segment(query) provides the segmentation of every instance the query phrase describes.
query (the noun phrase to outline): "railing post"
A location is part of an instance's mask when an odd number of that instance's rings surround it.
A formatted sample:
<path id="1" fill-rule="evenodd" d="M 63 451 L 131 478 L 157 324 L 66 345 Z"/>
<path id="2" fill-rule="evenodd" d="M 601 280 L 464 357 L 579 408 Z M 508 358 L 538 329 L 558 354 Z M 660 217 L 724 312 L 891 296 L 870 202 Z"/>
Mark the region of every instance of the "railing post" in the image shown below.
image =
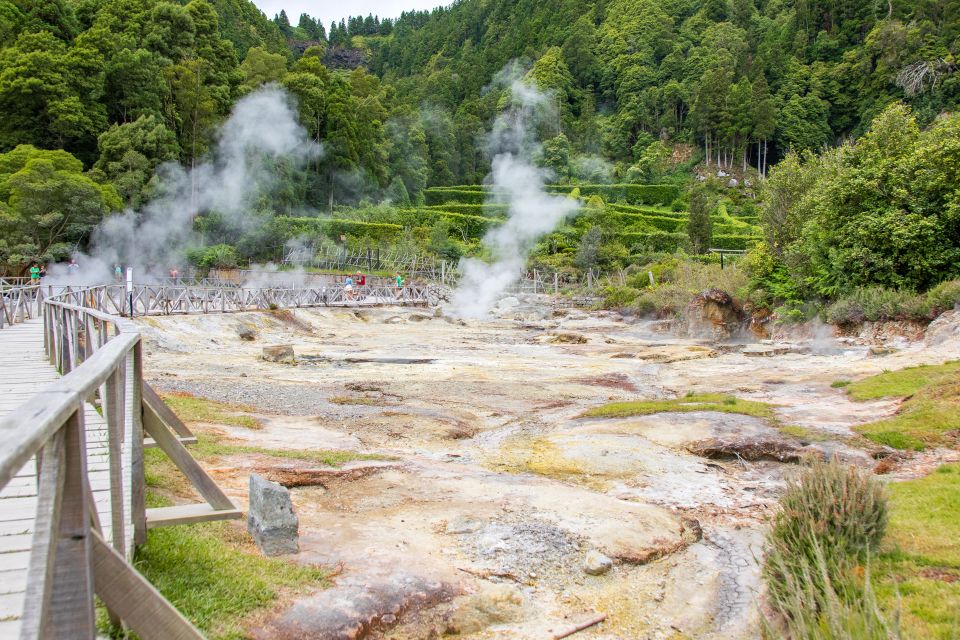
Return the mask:
<path id="1" fill-rule="evenodd" d="M 124 496 L 122 443 L 125 429 L 125 404 L 124 399 L 125 363 L 120 363 L 116 370 L 111 374 L 103 388 L 103 404 L 107 425 L 109 461 L 109 472 L 111 503 L 111 521 L 113 546 L 121 556 L 126 556 L 126 508 Z"/>
<path id="2" fill-rule="evenodd" d="M 142 408 L 142 343 L 138 341 L 132 350 L 128 353 L 126 367 L 125 405 L 126 441 L 129 449 L 130 469 L 130 479 L 131 519 L 133 526 L 133 538 L 135 546 L 146 542 L 146 526 L 143 445 Z"/>
<path id="3" fill-rule="evenodd" d="M 43 638 L 93 638 L 95 633 L 95 622 L 90 521 L 90 512 L 84 424 L 82 404 L 63 426 L 65 448 L 63 496 L 56 530 L 57 542 L 49 618 Z"/>

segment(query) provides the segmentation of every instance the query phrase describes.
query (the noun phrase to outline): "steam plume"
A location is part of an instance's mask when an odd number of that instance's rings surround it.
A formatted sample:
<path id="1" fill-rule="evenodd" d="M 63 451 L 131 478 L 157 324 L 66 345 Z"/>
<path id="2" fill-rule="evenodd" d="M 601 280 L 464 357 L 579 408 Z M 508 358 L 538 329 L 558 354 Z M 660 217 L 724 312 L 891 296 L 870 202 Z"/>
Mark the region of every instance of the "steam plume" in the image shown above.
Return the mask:
<path id="1" fill-rule="evenodd" d="M 539 147 L 535 137 L 535 128 L 539 119 L 548 115 L 554 100 L 518 79 L 517 67 L 508 67 L 499 79 L 509 81 L 511 101 L 508 107 L 496 120 L 488 141 L 488 149 L 492 157 L 492 185 L 491 200 L 508 206 L 508 218 L 505 223 L 489 230 L 483 240 L 493 256 L 493 261 L 488 263 L 475 259 L 463 259 L 460 264 L 461 280 L 452 297 L 451 312 L 464 317 L 484 317 L 507 288 L 519 280 L 523 274 L 528 256 L 537 240 L 552 230 L 579 207 L 576 201 L 566 197 L 547 194 L 543 188 L 550 173 L 532 163 Z"/>
<path id="2" fill-rule="evenodd" d="M 249 231 L 262 222 L 254 212 L 256 200 L 276 184 L 277 163 L 281 161 L 301 166 L 321 153 L 320 145 L 311 140 L 300 124 L 289 95 L 273 84 L 246 96 L 237 102 L 231 115 L 221 128 L 209 159 L 188 169 L 176 164 L 163 165 L 158 171 L 161 193 L 139 212 L 129 210 L 120 215 L 108 217 L 94 233 L 91 256 L 78 256 L 81 272 L 68 276 L 57 271 L 53 274 L 59 282 L 74 279 L 84 283 L 110 281 L 115 263 L 134 266 L 141 275 L 152 267 L 164 276 L 168 267 L 183 263 L 183 251 L 194 243 L 193 220 L 197 215 L 214 212 L 222 216 L 226 224 L 237 231 Z"/>

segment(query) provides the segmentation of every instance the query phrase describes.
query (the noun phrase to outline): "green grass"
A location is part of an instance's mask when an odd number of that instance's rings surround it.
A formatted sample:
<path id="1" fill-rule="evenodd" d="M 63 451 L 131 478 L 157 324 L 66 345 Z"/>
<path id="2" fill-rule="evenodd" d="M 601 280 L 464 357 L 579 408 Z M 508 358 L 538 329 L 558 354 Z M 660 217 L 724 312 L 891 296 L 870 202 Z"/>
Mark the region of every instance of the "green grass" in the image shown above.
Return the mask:
<path id="1" fill-rule="evenodd" d="M 673 399 L 614 402 L 599 406 L 586 411 L 579 417 L 596 418 L 619 418 L 669 412 L 681 412 L 712 411 L 746 415 L 764 419 L 776 423 L 776 418 L 773 405 L 763 402 L 742 400 L 725 394 L 688 394 L 687 396 Z"/>
<path id="2" fill-rule="evenodd" d="M 135 560 L 136 567 L 167 599 L 211 640 L 238 640 L 248 637 L 243 630 L 243 619 L 258 610 L 273 604 L 282 593 L 296 593 L 330 586 L 329 572 L 322 568 L 300 566 L 283 559 L 261 557 L 247 534 L 234 523 L 214 522 L 184 526 L 153 529 L 149 531 L 146 544 L 138 548 Z M 155 494 L 148 494 L 148 506 L 165 506 L 170 503 Z"/>
<path id="3" fill-rule="evenodd" d="M 300 449 L 279 449 L 240 444 L 231 440 L 223 441 L 210 434 L 197 433 L 197 443 L 187 446 L 190 452 L 199 462 L 207 462 L 223 456 L 254 454 L 275 458 L 301 460 L 324 466 L 337 467 L 348 462 L 362 460 L 391 460 L 389 456 L 340 450 Z M 194 493 L 188 482 L 166 455 L 158 447 L 144 450 L 145 470 L 145 481 L 147 486 L 182 496 L 190 496 Z"/>
<path id="4" fill-rule="evenodd" d="M 878 594 L 885 609 L 892 611 L 899 607 L 905 638 L 960 639 L 960 464 L 944 465 L 925 478 L 889 484 L 890 520 L 885 541 L 886 551 L 880 556 L 875 573 Z"/>
<path id="5" fill-rule="evenodd" d="M 843 388 L 847 387 L 851 384 L 851 380 L 840 379 L 842 380 L 837 380 L 831 383 L 831 388 Z"/>
<path id="6" fill-rule="evenodd" d="M 898 371 L 886 372 L 851 383 L 847 386 L 847 391 L 851 398 L 858 401 L 863 401 L 889 397 L 904 397 L 912 395 L 924 387 L 947 380 L 960 380 L 960 360 L 940 365 L 924 365 L 906 368 Z"/>
<path id="7" fill-rule="evenodd" d="M 229 404 L 198 397 L 186 392 L 177 392 L 162 395 L 163 401 L 185 422 L 198 422 L 241 427 L 251 429 L 259 429 L 263 426 L 258 419 L 247 414 L 256 412 L 256 408 L 245 405 Z"/>
<path id="8" fill-rule="evenodd" d="M 872 441 L 899 449 L 919 451 L 931 446 L 955 446 L 960 438 L 957 433 L 960 428 L 960 361 L 940 365 L 926 365 L 893 372 L 887 372 L 850 384 L 846 389 L 854 400 L 867 400 L 888 397 L 906 397 L 898 412 L 891 417 L 855 427 L 856 431 Z"/>

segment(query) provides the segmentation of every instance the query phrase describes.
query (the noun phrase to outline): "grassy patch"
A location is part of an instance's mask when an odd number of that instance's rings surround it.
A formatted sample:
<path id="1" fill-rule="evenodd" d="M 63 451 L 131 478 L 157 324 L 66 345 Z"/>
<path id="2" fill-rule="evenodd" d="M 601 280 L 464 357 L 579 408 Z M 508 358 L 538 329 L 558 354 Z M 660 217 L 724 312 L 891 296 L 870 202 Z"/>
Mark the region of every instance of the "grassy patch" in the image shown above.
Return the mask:
<path id="1" fill-rule="evenodd" d="M 934 473 L 921 479 L 889 484 L 888 491 L 890 498 L 890 520 L 886 541 L 887 551 L 881 555 L 875 572 L 878 594 L 882 605 L 889 611 L 899 607 L 906 638 L 921 638 L 954 639 L 960 637 L 960 518 L 960 464 L 942 466 Z"/>
<path id="2" fill-rule="evenodd" d="M 198 442 L 188 447 L 194 458 L 201 462 L 208 462 L 220 457 L 236 455 L 256 454 L 275 458 L 301 460 L 325 466 L 337 467 L 347 462 L 362 460 L 387 460 L 391 457 L 375 454 L 367 454 L 342 450 L 326 450 L 306 449 L 302 450 L 266 448 L 237 443 L 236 441 L 219 439 L 211 434 L 197 433 Z M 148 486 L 181 496 L 193 496 L 194 492 L 191 486 L 166 455 L 158 447 L 144 450 L 145 466 L 145 481 Z"/>
<path id="3" fill-rule="evenodd" d="M 843 388 L 847 387 L 851 384 L 851 380 L 840 379 L 833 382 L 829 385 L 833 388 Z"/>
<path id="4" fill-rule="evenodd" d="M 163 401 L 186 423 L 207 423 L 241 427 L 249 429 L 261 429 L 262 425 L 258 419 L 248 414 L 258 412 L 252 406 L 223 403 L 199 397 L 185 392 L 175 392 L 162 395 Z"/>
<path id="5" fill-rule="evenodd" d="M 237 640 L 247 637 L 242 628 L 243 619 L 260 609 L 271 605 L 283 592 L 297 592 L 329 586 L 329 572 L 317 567 L 302 567 L 285 560 L 261 557 L 244 531 L 233 524 L 222 521 L 177 527 L 158 528 L 148 531 L 147 543 L 137 550 L 136 567 L 167 599 L 211 640 Z M 150 506 L 163 506 L 168 503 L 154 495 L 148 495 Z"/>
<path id="6" fill-rule="evenodd" d="M 797 425 L 787 425 L 779 427 L 779 431 L 785 435 L 793 437 L 803 441 L 816 442 L 836 441 L 838 437 L 827 432 L 815 429 L 811 429 Z"/>
<path id="7" fill-rule="evenodd" d="M 949 446 L 957 444 L 958 438 L 955 432 L 960 429 L 960 361 L 942 365 L 913 367 L 895 372 L 888 372 L 853 383 L 848 388 L 849 395 L 856 400 L 866 400 L 887 397 L 907 397 L 897 413 L 891 417 L 856 427 L 856 431 L 872 441 L 899 449 L 922 450 L 929 446 Z"/>
<path id="8" fill-rule="evenodd" d="M 960 360 L 942 365 L 924 365 L 906 368 L 898 371 L 886 372 L 849 384 L 847 391 L 851 398 L 858 401 L 863 401 L 889 397 L 902 397 L 911 396 L 923 388 L 933 384 L 951 380 L 957 381 L 960 374 Z"/>
<path id="9" fill-rule="evenodd" d="M 580 416 L 591 418 L 619 418 L 669 412 L 681 412 L 712 411 L 747 415 L 775 422 L 774 406 L 763 402 L 742 400 L 725 394 L 689 394 L 684 397 L 674 399 L 615 402 L 599 406 L 586 411 Z"/>

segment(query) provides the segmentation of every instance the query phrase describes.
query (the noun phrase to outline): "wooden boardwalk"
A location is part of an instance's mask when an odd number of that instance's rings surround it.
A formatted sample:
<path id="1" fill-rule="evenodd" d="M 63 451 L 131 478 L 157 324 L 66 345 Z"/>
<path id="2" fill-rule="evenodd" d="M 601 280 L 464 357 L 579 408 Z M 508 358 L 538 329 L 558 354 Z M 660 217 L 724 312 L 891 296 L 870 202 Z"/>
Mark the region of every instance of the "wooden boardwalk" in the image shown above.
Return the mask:
<path id="1" fill-rule="evenodd" d="M 23 609 L 27 573 L 37 508 L 37 489 L 35 461 L 31 459 L 0 493 L 0 640 L 19 637 L 21 616 Z M 60 377 L 44 353 L 43 320 L 38 318 L 0 330 L 0 415 L 6 415 L 43 389 L 44 385 Z M 86 446 L 90 481 L 104 537 L 110 539 L 111 509 L 108 467 L 108 452 L 106 423 L 96 409 L 88 403 L 85 408 Z"/>

